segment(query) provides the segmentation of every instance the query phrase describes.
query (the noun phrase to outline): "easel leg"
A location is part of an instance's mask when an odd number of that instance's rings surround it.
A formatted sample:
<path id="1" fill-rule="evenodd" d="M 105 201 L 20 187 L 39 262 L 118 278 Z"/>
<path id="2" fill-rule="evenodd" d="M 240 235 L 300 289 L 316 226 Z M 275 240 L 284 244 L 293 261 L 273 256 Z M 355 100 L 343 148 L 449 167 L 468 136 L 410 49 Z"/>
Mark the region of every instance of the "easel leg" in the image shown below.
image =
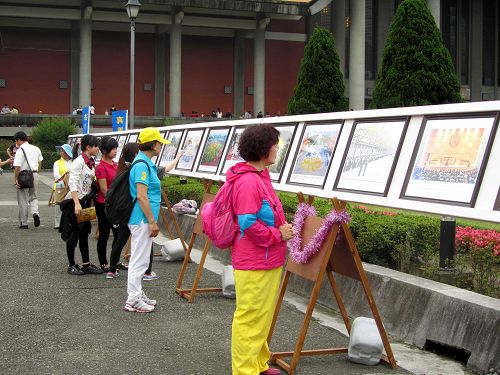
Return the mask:
<path id="1" fill-rule="evenodd" d="M 168 211 L 173 223 L 178 236 L 180 239 L 183 246 L 185 252 L 187 257 L 187 248 L 184 236 L 175 216 L 175 214 L 173 211 L 167 195 L 165 191 L 162 191 L 162 196 Z M 171 238 L 172 240 L 172 235 Z"/>
<path id="2" fill-rule="evenodd" d="M 194 245 L 196 234 L 193 233 L 191 237 L 189 245 L 187 249 L 186 255 L 184 258 L 178 277 L 176 285 L 176 289 L 179 293 L 179 291 L 182 286 L 183 279 L 189 262 L 191 250 Z"/>
<path id="3" fill-rule="evenodd" d="M 193 284 L 193 286 L 190 294 L 188 298 L 188 302 L 192 303 L 198 286 L 199 281 L 200 281 L 203 268 L 211 243 L 208 239 L 207 240 L 204 247 L 202 255 Z"/>
<path id="4" fill-rule="evenodd" d="M 335 279 L 331 270 L 328 270 L 327 273 L 328 279 L 335 297 L 344 321 L 348 333 L 350 336 L 351 328 L 351 324 L 349 318 L 343 299 L 336 283 Z"/>

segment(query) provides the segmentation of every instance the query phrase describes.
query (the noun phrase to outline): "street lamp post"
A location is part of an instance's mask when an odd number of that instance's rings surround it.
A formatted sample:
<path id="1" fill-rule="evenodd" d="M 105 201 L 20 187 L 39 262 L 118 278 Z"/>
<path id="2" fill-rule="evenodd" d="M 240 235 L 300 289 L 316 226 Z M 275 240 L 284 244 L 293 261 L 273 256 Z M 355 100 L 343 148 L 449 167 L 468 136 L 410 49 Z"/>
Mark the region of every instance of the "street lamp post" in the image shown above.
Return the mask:
<path id="1" fill-rule="evenodd" d="M 135 88 L 134 84 L 135 76 L 135 19 L 137 18 L 141 4 L 138 0 L 128 0 L 127 4 L 125 5 L 130 22 L 131 38 L 131 49 L 130 72 L 130 95 L 129 118 L 129 129 L 134 129 L 134 92 Z"/>

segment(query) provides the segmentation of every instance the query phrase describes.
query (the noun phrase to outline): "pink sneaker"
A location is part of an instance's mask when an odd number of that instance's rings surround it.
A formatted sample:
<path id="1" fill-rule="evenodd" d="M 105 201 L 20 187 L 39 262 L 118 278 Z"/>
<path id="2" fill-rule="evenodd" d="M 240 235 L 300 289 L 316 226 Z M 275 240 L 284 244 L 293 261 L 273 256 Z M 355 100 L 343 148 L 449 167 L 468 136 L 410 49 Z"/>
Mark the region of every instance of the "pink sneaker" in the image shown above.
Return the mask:
<path id="1" fill-rule="evenodd" d="M 260 373 L 260 375 L 280 375 L 281 373 L 281 371 L 279 369 L 275 368 L 268 368 L 268 369 Z"/>

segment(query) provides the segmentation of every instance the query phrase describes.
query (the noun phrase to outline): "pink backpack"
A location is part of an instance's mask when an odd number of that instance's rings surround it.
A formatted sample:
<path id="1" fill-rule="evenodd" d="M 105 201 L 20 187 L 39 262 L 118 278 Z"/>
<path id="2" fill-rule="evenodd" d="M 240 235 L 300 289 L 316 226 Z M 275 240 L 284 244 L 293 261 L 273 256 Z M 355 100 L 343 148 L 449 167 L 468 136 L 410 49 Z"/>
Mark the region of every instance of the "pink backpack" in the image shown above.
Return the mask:
<path id="1" fill-rule="evenodd" d="M 223 249 L 231 247 L 237 234 L 239 229 L 232 207 L 232 190 L 234 182 L 228 183 L 226 182 L 220 189 L 212 202 L 208 202 L 204 204 L 201 210 L 203 229 L 203 231 L 216 247 Z"/>

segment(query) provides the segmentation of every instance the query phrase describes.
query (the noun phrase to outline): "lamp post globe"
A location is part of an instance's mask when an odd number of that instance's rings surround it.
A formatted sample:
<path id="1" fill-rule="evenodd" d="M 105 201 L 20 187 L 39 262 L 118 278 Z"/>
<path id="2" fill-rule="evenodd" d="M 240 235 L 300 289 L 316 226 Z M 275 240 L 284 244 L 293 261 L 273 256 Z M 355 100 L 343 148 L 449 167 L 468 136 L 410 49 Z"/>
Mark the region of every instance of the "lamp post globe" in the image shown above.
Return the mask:
<path id="1" fill-rule="evenodd" d="M 130 22 L 131 32 L 131 52 L 130 75 L 130 95 L 129 118 L 129 129 L 134 129 L 134 97 L 135 65 L 135 19 L 137 18 L 141 4 L 138 0 L 128 0 L 127 4 L 125 5 Z"/>

